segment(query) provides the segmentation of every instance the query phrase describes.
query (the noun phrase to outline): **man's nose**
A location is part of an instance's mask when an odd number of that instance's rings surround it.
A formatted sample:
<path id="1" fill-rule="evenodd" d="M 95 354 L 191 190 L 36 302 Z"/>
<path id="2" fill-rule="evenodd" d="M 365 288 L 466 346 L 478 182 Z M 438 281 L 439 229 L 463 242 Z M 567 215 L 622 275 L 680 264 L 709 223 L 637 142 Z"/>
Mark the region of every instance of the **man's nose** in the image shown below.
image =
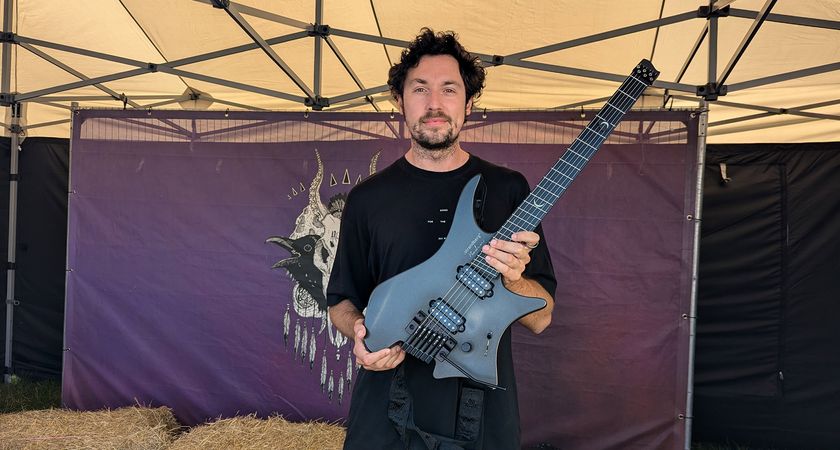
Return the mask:
<path id="1" fill-rule="evenodd" d="M 435 91 L 431 91 L 427 105 L 427 109 L 432 110 L 437 110 L 441 109 L 441 104 L 442 106 L 441 100 L 442 98 L 441 93 Z"/>

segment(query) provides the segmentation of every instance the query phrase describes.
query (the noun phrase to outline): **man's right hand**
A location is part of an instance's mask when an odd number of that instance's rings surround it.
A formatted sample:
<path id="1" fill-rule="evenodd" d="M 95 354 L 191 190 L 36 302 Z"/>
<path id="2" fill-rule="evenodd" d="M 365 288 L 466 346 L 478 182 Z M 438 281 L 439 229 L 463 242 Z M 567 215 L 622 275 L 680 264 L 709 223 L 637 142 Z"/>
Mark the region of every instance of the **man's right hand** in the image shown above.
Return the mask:
<path id="1" fill-rule="evenodd" d="M 363 318 L 359 318 L 354 323 L 354 345 L 353 352 L 356 358 L 356 362 L 367 370 L 374 371 L 381 371 L 393 369 L 399 365 L 404 359 L 406 354 L 399 344 L 374 352 L 367 351 L 363 340 L 366 335 L 366 329 Z"/>

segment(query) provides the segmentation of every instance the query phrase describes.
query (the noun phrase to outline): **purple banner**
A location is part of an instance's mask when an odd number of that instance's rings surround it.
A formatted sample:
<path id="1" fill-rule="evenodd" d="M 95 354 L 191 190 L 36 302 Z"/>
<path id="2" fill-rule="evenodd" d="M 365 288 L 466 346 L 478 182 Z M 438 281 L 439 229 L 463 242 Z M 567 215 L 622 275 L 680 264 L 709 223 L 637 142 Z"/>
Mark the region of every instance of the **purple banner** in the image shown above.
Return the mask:
<path id="1" fill-rule="evenodd" d="M 221 416 L 279 413 L 292 420 L 341 419 L 346 415 L 355 369 L 349 346 L 330 324 L 324 310 L 323 289 L 331 264 L 345 194 L 352 186 L 400 157 L 408 146 L 399 119 L 385 114 L 321 113 L 239 113 L 84 110 L 75 114 L 71 156 L 66 324 L 63 398 L 69 408 L 93 409 L 138 403 L 171 406 L 180 420 L 190 425 Z M 688 360 L 688 314 L 693 226 L 685 217 L 693 211 L 695 124 L 686 112 L 632 112 L 543 223 L 559 281 L 553 326 L 539 337 L 517 328 L 514 339 L 525 445 L 547 443 L 565 448 L 672 448 L 683 444 Z M 586 123 L 575 112 L 474 114 L 462 136 L 465 149 L 486 159 L 522 171 L 534 185 Z"/>

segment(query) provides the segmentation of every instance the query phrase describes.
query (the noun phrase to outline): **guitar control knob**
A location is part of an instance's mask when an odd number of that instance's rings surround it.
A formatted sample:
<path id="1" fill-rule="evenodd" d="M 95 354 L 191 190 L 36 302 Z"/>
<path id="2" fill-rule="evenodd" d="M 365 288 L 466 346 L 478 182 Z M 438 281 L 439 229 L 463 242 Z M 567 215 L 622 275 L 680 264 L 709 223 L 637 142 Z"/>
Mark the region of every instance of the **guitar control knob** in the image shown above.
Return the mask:
<path id="1" fill-rule="evenodd" d="M 470 352 L 472 349 L 472 344 L 469 342 L 463 342 L 460 347 L 463 352 Z"/>

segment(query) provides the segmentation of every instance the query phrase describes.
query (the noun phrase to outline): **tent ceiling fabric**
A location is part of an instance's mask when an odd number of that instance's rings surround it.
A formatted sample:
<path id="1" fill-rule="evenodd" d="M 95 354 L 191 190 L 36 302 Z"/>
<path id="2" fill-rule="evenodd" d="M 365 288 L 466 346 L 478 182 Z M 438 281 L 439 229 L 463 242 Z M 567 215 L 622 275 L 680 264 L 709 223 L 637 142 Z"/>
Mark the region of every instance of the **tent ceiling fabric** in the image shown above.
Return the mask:
<path id="1" fill-rule="evenodd" d="M 10 92 L 23 96 L 66 85 L 70 88 L 26 99 L 27 135 L 69 136 L 69 125 L 67 121 L 72 100 L 82 107 L 123 107 L 122 101 L 108 98 L 125 94 L 128 107 L 176 108 L 189 90 L 213 97 L 212 109 L 238 109 L 305 110 L 303 100 L 309 93 L 330 99 L 329 109 L 351 111 L 392 110 L 395 106 L 384 89 L 389 65 L 399 57 L 402 43 L 412 38 L 422 26 L 457 32 L 466 48 L 489 59 L 493 54 L 507 57 L 502 65 L 488 65 L 487 87 L 477 106 L 489 110 L 554 108 L 585 103 L 611 95 L 618 83 L 604 78 L 611 74 L 624 77 L 641 58 L 650 58 L 661 73 L 659 82 L 681 83 L 685 87 L 708 83 L 709 33 L 680 80 L 677 75 L 709 21 L 695 16 L 699 7 L 708 5 L 708 1 L 662 0 L 563 0 L 459 2 L 455 1 L 314 0 L 310 1 L 242 0 L 230 2 L 230 12 L 213 6 L 213 0 L 90 0 L 70 2 L 63 0 L 16 0 L 12 28 L 17 44 L 5 44 L 3 51 L 10 51 Z M 840 4 L 835 0 L 777 0 L 725 83 L 732 91 L 710 104 L 709 142 L 791 142 L 840 141 Z M 736 0 L 730 3 L 731 15 L 717 19 L 717 74 L 722 73 L 767 0 Z M 612 31 L 613 37 L 557 50 L 552 48 L 518 59 L 519 53 Z M 822 66 L 827 67 L 805 77 L 750 86 L 754 80 Z M 693 93 L 670 90 L 672 107 L 697 107 L 697 96 Z M 666 93 L 661 84 L 642 99 L 642 107 L 661 107 Z M 621 35 L 613 31 L 661 19 L 670 23 Z M 308 27 L 316 22 L 331 27 L 326 39 L 307 35 Z M 316 39 L 321 41 L 320 83 L 316 82 Z M 108 76 L 97 86 L 75 86 L 71 83 Z M 144 64 L 178 64 L 150 74 Z M 595 71 L 596 78 L 567 73 L 571 70 Z M 381 34 L 390 45 L 368 41 Z M 184 60 L 213 52 L 224 55 Z M 812 26 L 783 23 L 803 20 Z M 236 53 L 228 50 L 240 46 L 249 50 Z M 366 88 L 370 101 L 358 92 Z M 321 20 L 317 21 L 316 10 L 320 4 Z"/>

